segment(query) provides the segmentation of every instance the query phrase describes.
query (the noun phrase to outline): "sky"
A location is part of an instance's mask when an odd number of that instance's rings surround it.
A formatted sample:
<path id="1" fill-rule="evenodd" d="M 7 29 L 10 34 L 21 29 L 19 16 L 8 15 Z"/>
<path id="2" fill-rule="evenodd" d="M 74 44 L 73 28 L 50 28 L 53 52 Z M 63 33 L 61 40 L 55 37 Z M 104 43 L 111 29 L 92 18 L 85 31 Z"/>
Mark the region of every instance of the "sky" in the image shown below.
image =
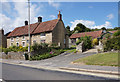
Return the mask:
<path id="1" fill-rule="evenodd" d="M 99 29 L 103 27 L 110 28 L 118 27 L 118 2 L 56 2 L 52 1 L 44 2 L 39 2 L 35 1 L 35 2 L 32 1 L 30 5 L 31 5 L 30 10 L 31 10 L 30 15 L 31 20 L 30 23 L 34 23 L 37 22 L 37 18 L 38 16 L 42 16 L 43 22 L 45 21 L 54 20 L 52 19 L 57 19 L 57 15 L 59 10 L 61 11 L 63 21 L 65 25 L 65 27 L 69 25 L 71 30 L 73 30 L 78 23 L 82 23 L 83 24 L 87 27 L 93 29 L 93 28 L 97 28 Z M 9 2 L 9 0 L 4 0 L 8 2 L 0 2 L 0 16 L 1 20 L 0 24 L 0 28 L 2 28 L 5 30 L 5 34 L 6 33 L 13 30 L 17 27 L 23 26 L 25 20 L 28 20 L 28 3 L 23 1 L 21 2 L 16 2 L 16 0 L 13 0 Z"/>

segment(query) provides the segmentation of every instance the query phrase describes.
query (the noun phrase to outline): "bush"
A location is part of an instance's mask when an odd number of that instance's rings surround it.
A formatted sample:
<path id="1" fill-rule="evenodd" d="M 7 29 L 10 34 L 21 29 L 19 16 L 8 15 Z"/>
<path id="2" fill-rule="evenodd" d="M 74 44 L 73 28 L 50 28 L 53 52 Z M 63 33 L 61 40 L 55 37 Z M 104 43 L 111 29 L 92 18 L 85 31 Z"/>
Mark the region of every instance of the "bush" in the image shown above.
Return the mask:
<path id="1" fill-rule="evenodd" d="M 32 49 L 36 56 L 36 54 L 37 54 L 41 55 L 39 54 L 44 54 L 44 53 L 52 51 L 51 50 L 51 48 L 47 46 L 49 45 L 45 43 L 40 44 L 36 43 L 32 46 Z"/>
<path id="2" fill-rule="evenodd" d="M 40 60 L 50 58 L 58 55 L 64 52 L 64 50 L 60 49 L 61 50 L 56 50 L 49 52 L 41 54 L 38 55 L 38 54 L 34 56 L 31 56 L 30 60 Z"/>
<path id="3" fill-rule="evenodd" d="M 12 51 L 8 48 L 3 48 L 3 52 L 6 54 L 8 54 L 8 52 Z"/>
<path id="4" fill-rule="evenodd" d="M 120 36 L 120 30 L 119 30 L 112 35 L 114 36 Z"/>
<path id="5" fill-rule="evenodd" d="M 89 36 L 84 36 L 86 37 L 81 37 L 76 43 L 77 45 L 83 41 L 84 43 L 84 47 L 85 49 L 89 49 L 92 48 L 92 38 Z"/>
<path id="6" fill-rule="evenodd" d="M 116 37 L 114 37 L 108 40 L 104 43 L 104 51 L 109 51 L 113 49 L 116 50 L 120 50 L 120 36 Z"/>
<path id="7" fill-rule="evenodd" d="M 94 45 L 98 45 L 98 39 L 96 37 L 94 40 L 93 38 L 92 44 Z"/>

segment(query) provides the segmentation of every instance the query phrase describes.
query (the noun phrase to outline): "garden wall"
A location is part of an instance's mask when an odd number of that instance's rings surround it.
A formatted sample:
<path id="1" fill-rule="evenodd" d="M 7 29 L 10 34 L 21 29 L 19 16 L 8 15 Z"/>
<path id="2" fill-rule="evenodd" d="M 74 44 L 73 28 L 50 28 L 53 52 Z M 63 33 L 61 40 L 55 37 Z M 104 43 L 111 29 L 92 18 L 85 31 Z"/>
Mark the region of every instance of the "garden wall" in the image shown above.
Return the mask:
<path id="1" fill-rule="evenodd" d="M 5 59 L 10 59 L 21 60 L 25 60 L 24 52 L 8 52 L 8 54 L 7 54 L 0 52 L 0 58 Z"/>

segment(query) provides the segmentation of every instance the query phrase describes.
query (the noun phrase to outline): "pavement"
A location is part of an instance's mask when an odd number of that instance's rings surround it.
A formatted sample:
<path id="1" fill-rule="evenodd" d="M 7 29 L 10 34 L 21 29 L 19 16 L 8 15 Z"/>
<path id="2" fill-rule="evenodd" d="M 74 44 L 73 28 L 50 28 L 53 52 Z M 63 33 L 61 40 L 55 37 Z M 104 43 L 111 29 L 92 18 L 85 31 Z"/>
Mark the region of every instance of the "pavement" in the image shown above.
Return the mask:
<path id="1" fill-rule="evenodd" d="M 101 77 L 112 78 L 116 79 L 120 78 L 119 76 L 120 74 L 118 71 L 118 67 L 106 66 L 89 65 L 72 64 L 71 62 L 77 59 L 88 56 L 95 54 L 97 53 L 92 51 L 86 51 L 88 52 L 80 53 L 70 53 L 64 52 L 66 53 L 61 54 L 58 56 L 43 60 L 37 61 L 30 61 L 20 60 L 4 59 L 0 59 L 1 62 L 6 63 L 25 66 L 41 69 L 53 70 L 60 71 L 69 72 L 76 73 L 85 74 Z"/>

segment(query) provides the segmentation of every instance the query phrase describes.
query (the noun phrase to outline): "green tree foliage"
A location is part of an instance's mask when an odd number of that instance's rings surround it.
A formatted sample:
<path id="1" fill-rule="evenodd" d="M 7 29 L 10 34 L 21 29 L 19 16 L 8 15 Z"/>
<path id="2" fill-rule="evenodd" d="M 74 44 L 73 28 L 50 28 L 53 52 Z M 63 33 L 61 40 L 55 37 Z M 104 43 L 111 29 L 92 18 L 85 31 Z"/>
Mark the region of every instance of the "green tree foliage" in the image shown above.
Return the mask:
<path id="1" fill-rule="evenodd" d="M 87 49 L 91 49 L 92 47 L 92 38 L 89 36 L 84 36 L 86 37 L 81 37 L 76 43 L 77 45 L 83 41 L 84 43 L 84 48 Z"/>
<path id="2" fill-rule="evenodd" d="M 102 27 L 101 30 L 108 30 L 104 27 Z"/>
<path id="3" fill-rule="evenodd" d="M 120 30 L 120 27 L 115 27 L 114 30 Z"/>
<path id="4" fill-rule="evenodd" d="M 116 37 L 114 37 L 107 40 L 104 44 L 104 51 L 109 51 L 113 49 L 116 50 L 120 50 L 120 36 Z"/>
<path id="5" fill-rule="evenodd" d="M 78 23 L 74 29 L 73 33 L 76 32 L 80 33 L 81 32 L 88 32 L 92 30 L 88 28 L 84 25 L 80 23 Z"/>
<path id="6" fill-rule="evenodd" d="M 120 36 L 120 30 L 119 30 L 112 35 L 114 36 Z"/>
<path id="7" fill-rule="evenodd" d="M 67 26 L 66 29 L 68 33 L 68 36 L 71 36 L 72 35 L 72 31 L 70 31 L 70 26 Z"/>

